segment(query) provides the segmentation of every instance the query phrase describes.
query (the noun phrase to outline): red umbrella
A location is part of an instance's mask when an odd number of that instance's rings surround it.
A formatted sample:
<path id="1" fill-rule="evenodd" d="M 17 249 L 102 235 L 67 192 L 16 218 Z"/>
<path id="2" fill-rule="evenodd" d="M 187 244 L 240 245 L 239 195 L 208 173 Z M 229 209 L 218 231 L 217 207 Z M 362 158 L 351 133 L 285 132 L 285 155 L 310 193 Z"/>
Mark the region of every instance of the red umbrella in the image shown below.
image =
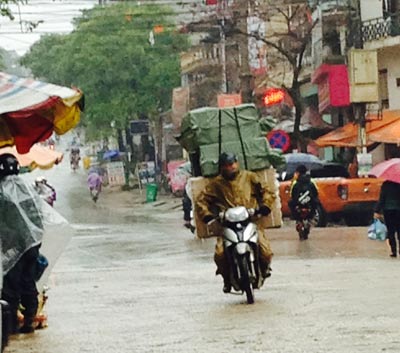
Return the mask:
<path id="1" fill-rule="evenodd" d="M 379 163 L 372 168 L 369 173 L 369 174 L 386 180 L 391 181 L 398 183 L 400 183 L 400 158 L 393 158 L 380 163 Z"/>
<path id="2" fill-rule="evenodd" d="M 15 145 L 18 153 L 27 153 L 33 144 L 47 139 L 55 132 L 60 135 L 65 133 L 74 127 L 79 122 L 82 105 L 82 93 L 78 90 L 39 81 L 27 78 L 22 78 L 4 73 L 0 71 L 0 147 Z"/>

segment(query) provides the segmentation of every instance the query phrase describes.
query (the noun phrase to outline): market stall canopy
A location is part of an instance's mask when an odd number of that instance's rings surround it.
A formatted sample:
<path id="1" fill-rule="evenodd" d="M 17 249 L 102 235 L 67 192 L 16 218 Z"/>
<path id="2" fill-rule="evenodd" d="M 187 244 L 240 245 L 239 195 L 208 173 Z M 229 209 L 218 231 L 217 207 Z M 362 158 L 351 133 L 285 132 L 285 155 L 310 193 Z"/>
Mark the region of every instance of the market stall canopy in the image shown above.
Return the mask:
<path id="1" fill-rule="evenodd" d="M 395 110 L 391 111 L 387 110 L 382 112 L 382 119 L 375 116 L 371 116 L 367 117 L 366 127 L 367 141 L 367 146 L 368 146 L 376 142 L 383 143 L 400 143 L 400 110 Z M 359 146 L 359 140 L 358 135 L 359 125 L 355 123 L 349 123 L 315 140 L 316 146 L 321 147 L 335 146 L 338 147 L 355 147 Z"/>
<path id="2" fill-rule="evenodd" d="M 17 159 L 21 167 L 26 168 L 30 170 L 37 168 L 44 169 L 48 169 L 61 162 L 63 158 L 63 153 L 53 150 L 49 148 L 38 145 L 33 145 L 28 153 L 24 154 L 19 154 L 15 146 L 11 147 L 6 147 L 0 148 L 0 155 L 5 153 L 9 153 L 14 155 Z"/>
<path id="3" fill-rule="evenodd" d="M 20 78 L 0 71 L 0 147 L 15 145 L 18 153 L 27 153 L 33 144 L 48 139 L 55 131 L 58 135 L 62 135 L 77 125 L 80 119 L 80 113 L 83 108 L 83 95 L 81 91 L 64 87 L 27 78 Z"/>

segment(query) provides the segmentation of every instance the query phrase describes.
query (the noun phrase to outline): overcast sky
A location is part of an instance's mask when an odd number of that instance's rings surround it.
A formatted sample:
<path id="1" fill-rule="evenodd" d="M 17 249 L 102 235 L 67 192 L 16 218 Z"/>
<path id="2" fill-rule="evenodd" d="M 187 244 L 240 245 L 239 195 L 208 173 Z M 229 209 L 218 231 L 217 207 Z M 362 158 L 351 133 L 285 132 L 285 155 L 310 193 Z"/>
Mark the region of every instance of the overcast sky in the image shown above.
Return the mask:
<path id="1" fill-rule="evenodd" d="M 75 17 L 80 15 L 80 10 L 90 8 L 99 3 L 98 0 L 29 0 L 27 5 L 20 5 L 20 12 L 16 6 L 11 7 L 15 16 L 15 20 L 11 21 L 7 18 L 0 16 L 0 46 L 7 50 L 14 50 L 20 55 L 26 53 L 31 45 L 40 38 L 43 33 L 68 33 L 73 29 L 71 21 Z M 43 20 L 44 22 L 31 33 L 21 33 L 21 26 L 19 22 L 20 17 L 24 21 L 36 21 Z"/>

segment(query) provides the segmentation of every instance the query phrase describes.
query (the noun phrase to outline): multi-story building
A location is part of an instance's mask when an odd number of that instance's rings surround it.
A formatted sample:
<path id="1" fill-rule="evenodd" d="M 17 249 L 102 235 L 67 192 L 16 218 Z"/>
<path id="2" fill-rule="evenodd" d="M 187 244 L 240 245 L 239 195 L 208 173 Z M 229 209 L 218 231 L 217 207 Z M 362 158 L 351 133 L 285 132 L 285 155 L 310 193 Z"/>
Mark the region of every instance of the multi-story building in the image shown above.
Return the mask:
<path id="1" fill-rule="evenodd" d="M 382 108 L 393 110 L 400 109 L 400 64 L 399 60 L 400 48 L 400 0 L 360 0 L 361 30 L 361 37 L 364 49 L 376 50 L 378 59 L 379 85 L 379 97 Z"/>
<path id="2" fill-rule="evenodd" d="M 330 6 L 333 1 L 322 2 L 319 8 L 319 15 L 321 19 L 322 29 L 316 26 L 313 38 L 313 62 L 320 64 L 312 74 L 312 82 L 318 84 L 319 109 L 321 113 L 330 113 L 335 125 L 355 120 L 364 126 L 366 119 L 385 119 L 385 110 L 400 110 L 400 64 L 397 57 L 400 52 L 400 0 L 365 0 L 353 1 L 349 0 L 343 2 L 336 12 L 331 10 L 324 17 L 322 6 Z M 333 103 L 332 92 L 339 81 L 344 85 L 349 81 L 349 76 L 351 81 L 350 98 L 348 105 L 349 109 L 344 105 L 338 109 Z M 382 143 L 372 151 L 373 160 L 377 161 L 390 157 L 399 156 L 399 151 L 397 146 Z M 331 69 L 345 65 L 346 69 L 339 73 L 338 80 L 333 85 L 329 83 L 331 76 L 336 73 Z M 349 55 L 349 49 L 357 48 L 361 50 L 359 57 Z M 334 21 L 326 26 L 324 19 L 335 13 Z M 335 119 L 335 114 L 342 111 L 344 119 Z M 366 106 L 366 113 L 359 109 L 360 104 Z M 363 91 L 368 86 L 373 88 Z M 339 93 L 344 97 L 342 89 Z M 344 77 L 347 70 L 348 78 Z M 335 1 L 337 6 L 341 1 Z M 323 55 L 316 55 L 319 51 Z M 363 93 L 358 95 L 355 91 Z M 383 140 L 375 142 L 388 142 Z M 330 95 L 330 101 L 326 99 Z"/>
<path id="3" fill-rule="evenodd" d="M 303 71 L 303 81 L 307 83 L 303 88 L 302 93 L 303 97 L 311 101 L 316 102 L 311 96 L 316 95 L 318 104 L 318 112 L 327 121 L 335 126 L 341 125 L 345 122 L 352 119 L 349 109 L 350 105 L 349 98 L 349 84 L 347 76 L 347 56 L 348 44 L 347 37 L 349 30 L 349 25 L 357 7 L 356 1 L 350 0 L 327 0 L 318 2 L 312 15 L 313 22 L 315 23 L 310 46 Z M 342 94 L 345 90 L 346 94 Z"/>

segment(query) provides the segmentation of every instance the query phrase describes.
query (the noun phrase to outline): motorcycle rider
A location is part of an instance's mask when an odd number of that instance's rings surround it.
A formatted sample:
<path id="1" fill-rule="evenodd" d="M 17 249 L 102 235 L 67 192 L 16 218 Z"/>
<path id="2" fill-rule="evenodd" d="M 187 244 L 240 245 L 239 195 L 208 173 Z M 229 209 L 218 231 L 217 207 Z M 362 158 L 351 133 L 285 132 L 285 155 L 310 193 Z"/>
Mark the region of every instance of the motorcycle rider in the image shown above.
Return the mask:
<path id="1" fill-rule="evenodd" d="M 36 285 L 37 271 L 37 265 L 43 232 L 43 224 L 39 198 L 32 188 L 17 177 L 19 170 L 19 164 L 15 156 L 11 154 L 2 154 L 0 158 L 0 225 L 1 229 L 0 238 L 2 244 L 3 286 L 1 298 L 9 303 L 11 315 L 11 333 L 29 333 L 34 331 L 33 325 L 38 306 L 38 293 Z M 23 308 L 20 312 L 25 316 L 23 325 L 18 331 L 18 308 L 21 303 Z M 16 186 L 23 201 L 10 199 L 10 195 L 16 195 L 11 190 L 16 190 Z"/>
<path id="2" fill-rule="evenodd" d="M 241 206 L 256 209 L 260 215 L 266 216 L 271 212 L 271 208 L 276 196 L 266 185 L 262 185 L 257 175 L 250 171 L 240 169 L 236 155 L 232 153 L 224 153 L 219 156 L 219 163 L 220 173 L 216 178 L 212 179 L 200 196 L 196 204 L 201 218 L 206 224 L 210 225 L 214 222 L 219 213 L 231 207 Z M 215 249 L 214 260 L 217 266 L 216 274 L 222 275 L 224 282 L 223 290 L 226 294 L 231 291 L 231 287 L 228 260 L 225 255 L 222 236 L 218 236 Z M 262 275 L 265 279 L 270 276 L 270 266 L 273 254 L 269 241 L 265 234 L 260 221 L 257 222 L 259 237 L 260 261 Z"/>
<path id="3" fill-rule="evenodd" d="M 100 193 L 102 189 L 103 179 L 101 173 L 102 175 L 100 168 L 95 167 L 91 167 L 88 173 L 87 182 L 90 194 L 94 202 L 97 202 Z"/>
<path id="4" fill-rule="evenodd" d="M 75 146 L 74 145 L 71 149 L 70 156 L 70 160 L 71 168 L 73 168 L 73 164 L 76 163 L 77 167 L 81 158 L 80 157 L 80 151 L 79 147 Z"/>
<path id="5" fill-rule="evenodd" d="M 50 185 L 47 181 L 47 179 L 42 176 L 36 178 L 34 183 L 34 187 L 35 189 L 42 198 L 51 206 L 53 206 L 54 202 L 55 200 L 56 202 L 56 192 L 53 186 Z"/>
<path id="6" fill-rule="evenodd" d="M 315 215 L 317 207 L 319 203 L 318 191 L 317 187 L 311 178 L 305 165 L 299 165 L 296 170 L 292 184 L 290 190 L 290 199 L 288 205 L 291 211 L 292 216 L 294 220 L 299 221 L 300 219 L 300 215 L 298 211 L 298 206 L 302 205 L 300 198 L 302 197 L 310 207 L 309 219 L 313 219 Z"/>

